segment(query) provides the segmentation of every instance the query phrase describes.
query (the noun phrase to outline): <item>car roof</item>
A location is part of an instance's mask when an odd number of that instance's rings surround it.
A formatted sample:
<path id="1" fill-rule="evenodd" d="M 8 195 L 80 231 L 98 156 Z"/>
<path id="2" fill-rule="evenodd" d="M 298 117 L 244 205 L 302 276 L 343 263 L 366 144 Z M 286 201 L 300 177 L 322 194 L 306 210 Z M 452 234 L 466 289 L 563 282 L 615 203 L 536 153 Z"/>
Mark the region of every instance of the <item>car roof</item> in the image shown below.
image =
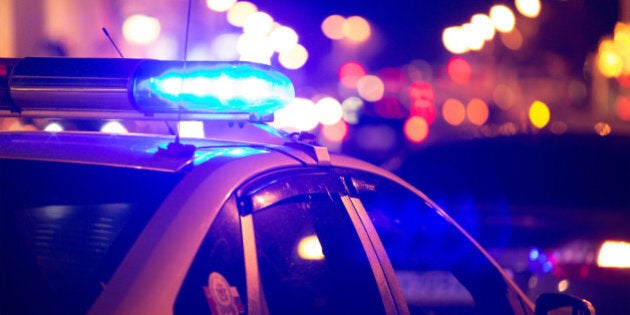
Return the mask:
<path id="1" fill-rule="evenodd" d="M 0 132 L 0 158 L 88 164 L 123 167 L 169 172 L 177 172 L 192 164 L 199 164 L 218 154 L 217 152 L 238 148 L 249 148 L 248 153 L 253 153 L 252 149 L 269 150 L 283 145 L 289 139 L 281 135 L 275 134 L 264 125 L 259 126 L 252 124 L 236 126 L 223 122 L 225 126 L 214 126 L 210 127 L 215 138 L 184 138 L 178 139 L 171 135 L 142 134 L 138 133 L 126 134 L 116 134 L 97 132 L 75 131 L 52 132 L 40 131 L 18 131 Z M 169 145 L 176 142 L 195 149 L 194 153 L 178 152 L 166 149 Z M 233 155 L 238 158 L 238 153 Z"/>

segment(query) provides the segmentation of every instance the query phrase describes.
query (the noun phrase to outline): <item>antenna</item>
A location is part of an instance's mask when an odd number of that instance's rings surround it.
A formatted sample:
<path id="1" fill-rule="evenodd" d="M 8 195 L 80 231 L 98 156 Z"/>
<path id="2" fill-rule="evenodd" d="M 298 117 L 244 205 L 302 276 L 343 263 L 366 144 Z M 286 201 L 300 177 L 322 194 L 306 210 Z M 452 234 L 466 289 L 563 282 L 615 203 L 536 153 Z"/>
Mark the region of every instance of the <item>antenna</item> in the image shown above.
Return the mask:
<path id="1" fill-rule="evenodd" d="M 108 32 L 104 26 L 102 29 L 102 30 L 111 43 L 118 53 L 121 58 L 125 58 L 124 57 L 122 53 L 119 49 L 117 45 L 115 43 L 113 39 Z"/>
<path id="2" fill-rule="evenodd" d="M 171 157 L 185 157 L 192 158 L 196 150 L 196 146 L 189 144 L 182 144 L 180 141 L 180 133 L 181 111 L 182 105 L 180 107 L 179 115 L 177 125 L 177 130 L 175 136 L 174 142 L 168 144 L 166 148 L 159 148 L 157 153 L 163 155 Z M 192 0 L 188 0 L 188 6 L 187 19 L 185 37 L 184 50 L 183 63 L 183 67 L 184 77 L 187 73 L 187 55 L 189 36 L 189 30 L 190 26 L 191 14 Z M 181 90 L 184 91 L 184 78 L 181 81 Z"/>

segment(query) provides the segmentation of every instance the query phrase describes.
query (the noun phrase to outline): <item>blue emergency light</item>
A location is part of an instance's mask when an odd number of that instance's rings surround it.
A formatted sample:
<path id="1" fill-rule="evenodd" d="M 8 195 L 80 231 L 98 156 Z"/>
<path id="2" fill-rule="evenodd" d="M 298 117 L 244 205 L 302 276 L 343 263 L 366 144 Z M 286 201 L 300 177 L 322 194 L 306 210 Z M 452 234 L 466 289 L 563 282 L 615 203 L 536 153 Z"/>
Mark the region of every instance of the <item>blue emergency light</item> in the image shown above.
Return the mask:
<path id="1" fill-rule="evenodd" d="M 19 59 L 0 59 L 6 65 L 7 71 L 0 74 L 0 83 L 7 96 L 0 99 L 0 110 L 8 109 L 12 115 L 52 117 L 88 118 L 191 119 L 197 120 L 216 119 L 243 119 L 269 122 L 273 117 L 273 112 L 289 104 L 294 98 L 294 88 L 288 77 L 268 66 L 246 62 L 171 61 L 142 59 L 78 58 L 28 58 Z"/>

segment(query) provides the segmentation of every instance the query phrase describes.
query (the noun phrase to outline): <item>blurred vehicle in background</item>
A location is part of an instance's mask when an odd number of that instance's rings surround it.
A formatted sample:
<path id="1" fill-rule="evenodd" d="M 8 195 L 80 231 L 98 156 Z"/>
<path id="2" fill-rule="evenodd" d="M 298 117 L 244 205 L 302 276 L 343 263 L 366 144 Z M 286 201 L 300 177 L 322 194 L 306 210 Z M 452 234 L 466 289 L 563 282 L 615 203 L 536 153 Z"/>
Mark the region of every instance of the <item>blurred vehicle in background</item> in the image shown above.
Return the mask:
<path id="1" fill-rule="evenodd" d="M 456 141 L 434 145 L 410 154 L 395 172 L 427 193 L 441 206 L 446 209 L 475 237 L 482 243 L 529 296 L 536 296 L 543 291 L 558 291 L 584 297 L 592 301 L 600 314 L 630 314 L 630 187 L 630 138 L 622 136 L 574 135 L 552 135 L 541 134 Z"/>

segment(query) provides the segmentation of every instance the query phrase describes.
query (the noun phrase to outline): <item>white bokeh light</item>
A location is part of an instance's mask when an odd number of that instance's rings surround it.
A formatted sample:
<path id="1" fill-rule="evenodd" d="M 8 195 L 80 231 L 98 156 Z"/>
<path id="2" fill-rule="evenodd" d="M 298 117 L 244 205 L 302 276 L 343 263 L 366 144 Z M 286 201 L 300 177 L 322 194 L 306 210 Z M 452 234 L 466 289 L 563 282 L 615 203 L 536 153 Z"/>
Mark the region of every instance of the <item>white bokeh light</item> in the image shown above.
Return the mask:
<path id="1" fill-rule="evenodd" d="M 304 46 L 298 44 L 289 51 L 283 52 L 278 55 L 278 60 L 282 66 L 288 69 L 292 70 L 301 68 L 307 62 L 308 58 L 308 52 Z"/>
<path id="2" fill-rule="evenodd" d="M 159 37 L 161 29 L 159 19 L 140 14 L 135 14 L 126 19 L 123 24 L 123 35 L 126 41 L 131 43 L 144 45 L 152 43 Z"/>
<path id="3" fill-rule="evenodd" d="M 340 102 L 332 97 L 324 97 L 316 102 L 315 106 L 319 122 L 324 125 L 334 125 L 342 119 L 343 113 Z"/>
<path id="4" fill-rule="evenodd" d="M 273 127 L 290 132 L 299 131 L 309 131 L 314 129 L 318 125 L 318 121 L 314 102 L 308 99 L 297 97 L 290 104 L 274 113 L 274 120 L 271 124 Z"/>

